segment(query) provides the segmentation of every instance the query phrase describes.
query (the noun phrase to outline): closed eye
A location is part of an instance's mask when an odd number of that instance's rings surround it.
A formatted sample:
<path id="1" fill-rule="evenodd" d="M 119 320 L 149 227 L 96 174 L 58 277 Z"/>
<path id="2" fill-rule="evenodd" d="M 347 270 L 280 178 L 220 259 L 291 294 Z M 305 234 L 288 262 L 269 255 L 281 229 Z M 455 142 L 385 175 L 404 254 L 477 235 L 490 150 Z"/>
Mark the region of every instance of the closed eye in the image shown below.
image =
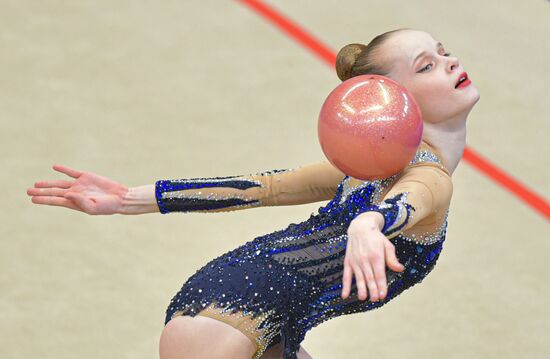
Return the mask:
<path id="1" fill-rule="evenodd" d="M 427 70 L 428 66 L 432 65 L 431 63 L 429 64 L 424 67 L 419 71 L 417 72 L 426 72 L 423 70 Z M 442 56 L 447 56 L 447 57 L 451 55 L 451 53 L 446 53 Z"/>

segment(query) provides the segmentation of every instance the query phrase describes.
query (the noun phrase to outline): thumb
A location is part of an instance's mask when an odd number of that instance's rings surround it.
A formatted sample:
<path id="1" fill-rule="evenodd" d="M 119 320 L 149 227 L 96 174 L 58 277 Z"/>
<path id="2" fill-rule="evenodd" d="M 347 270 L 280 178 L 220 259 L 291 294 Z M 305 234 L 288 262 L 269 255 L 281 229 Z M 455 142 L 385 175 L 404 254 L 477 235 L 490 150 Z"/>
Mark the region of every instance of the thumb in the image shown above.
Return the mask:
<path id="1" fill-rule="evenodd" d="M 386 252 L 385 250 L 386 256 L 386 261 L 387 265 L 391 270 L 399 272 L 403 271 L 405 268 L 399 261 L 395 253 L 395 247 L 393 244 L 389 243 L 390 244 L 386 244 Z"/>
<path id="2" fill-rule="evenodd" d="M 72 192 L 67 192 L 64 197 L 74 202 L 87 213 L 92 213 L 93 208 L 91 200 L 86 198 L 80 194 Z"/>

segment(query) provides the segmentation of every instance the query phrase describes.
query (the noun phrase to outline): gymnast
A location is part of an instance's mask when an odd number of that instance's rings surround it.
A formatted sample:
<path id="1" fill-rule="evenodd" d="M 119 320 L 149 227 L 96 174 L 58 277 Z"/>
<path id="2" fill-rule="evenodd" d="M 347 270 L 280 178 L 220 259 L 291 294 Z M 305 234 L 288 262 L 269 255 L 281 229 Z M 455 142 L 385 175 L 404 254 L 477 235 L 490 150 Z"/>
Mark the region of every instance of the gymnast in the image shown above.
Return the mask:
<path id="1" fill-rule="evenodd" d="M 358 75 L 375 74 L 386 76 L 400 83 L 414 96 L 421 110 L 424 128 L 421 142 L 413 159 L 399 174 L 380 180 L 364 181 L 346 175 L 325 160 L 293 168 L 264 171 L 253 174 L 203 178 L 164 179 L 148 185 L 129 187 L 97 174 L 77 170 L 61 165 L 54 165 L 53 169 L 70 176 L 70 180 L 37 181 L 27 192 L 33 203 L 65 207 L 92 215 L 194 212 L 207 213 L 230 211 L 269 206 L 282 206 L 329 201 L 310 217 L 279 230 L 255 238 L 207 263 L 186 280 L 167 306 L 159 350 L 161 359 L 263 358 L 306 359 L 311 357 L 301 345 L 306 333 L 324 321 L 343 315 L 363 312 L 381 307 L 410 287 L 421 282 L 434 267 L 443 247 L 453 187 L 451 177 L 461 158 L 465 146 L 467 117 L 480 96 L 457 59 L 445 51 L 445 47 L 425 31 L 403 28 L 378 35 L 366 45 L 354 43 L 344 46 L 337 55 L 336 72 L 341 81 Z"/>

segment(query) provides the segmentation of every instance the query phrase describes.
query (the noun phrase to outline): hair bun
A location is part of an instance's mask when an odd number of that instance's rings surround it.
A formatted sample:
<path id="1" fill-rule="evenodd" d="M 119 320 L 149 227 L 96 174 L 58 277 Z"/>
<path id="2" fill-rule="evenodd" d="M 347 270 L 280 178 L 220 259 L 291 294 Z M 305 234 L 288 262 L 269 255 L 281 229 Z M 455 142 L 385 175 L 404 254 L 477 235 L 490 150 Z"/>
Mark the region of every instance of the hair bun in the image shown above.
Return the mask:
<path id="1" fill-rule="evenodd" d="M 357 59 L 361 53 L 366 47 L 365 45 L 357 43 L 353 43 L 345 46 L 338 52 L 336 59 L 336 71 L 339 78 L 344 81 L 352 77 L 352 71 L 354 66 Z"/>

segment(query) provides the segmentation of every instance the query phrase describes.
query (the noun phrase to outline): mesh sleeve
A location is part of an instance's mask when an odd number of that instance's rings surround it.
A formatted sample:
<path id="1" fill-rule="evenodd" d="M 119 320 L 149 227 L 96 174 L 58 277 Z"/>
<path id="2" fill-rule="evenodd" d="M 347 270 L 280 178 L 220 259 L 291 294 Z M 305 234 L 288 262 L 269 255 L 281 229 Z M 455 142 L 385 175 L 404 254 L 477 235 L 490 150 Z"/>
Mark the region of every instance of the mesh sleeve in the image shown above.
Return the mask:
<path id="1" fill-rule="evenodd" d="M 333 198 L 339 183 L 344 179 L 345 175 L 327 161 L 301 166 L 295 169 L 272 170 L 249 175 L 245 175 L 205 178 L 197 178 L 166 180 L 160 180 L 155 183 L 155 195 L 159 209 L 162 214 L 173 212 L 210 212 L 229 211 L 264 206 L 271 206 L 294 205 L 321 201 Z"/>
<path id="2" fill-rule="evenodd" d="M 428 164 L 409 166 L 398 179 L 380 203 L 365 208 L 361 213 L 372 211 L 380 213 L 384 216 L 385 222 L 382 231 L 388 238 L 394 237 L 403 231 L 413 227 L 415 224 L 439 211 L 446 211 L 449 206 L 453 189 L 451 178 L 440 168 L 434 165 Z"/>

